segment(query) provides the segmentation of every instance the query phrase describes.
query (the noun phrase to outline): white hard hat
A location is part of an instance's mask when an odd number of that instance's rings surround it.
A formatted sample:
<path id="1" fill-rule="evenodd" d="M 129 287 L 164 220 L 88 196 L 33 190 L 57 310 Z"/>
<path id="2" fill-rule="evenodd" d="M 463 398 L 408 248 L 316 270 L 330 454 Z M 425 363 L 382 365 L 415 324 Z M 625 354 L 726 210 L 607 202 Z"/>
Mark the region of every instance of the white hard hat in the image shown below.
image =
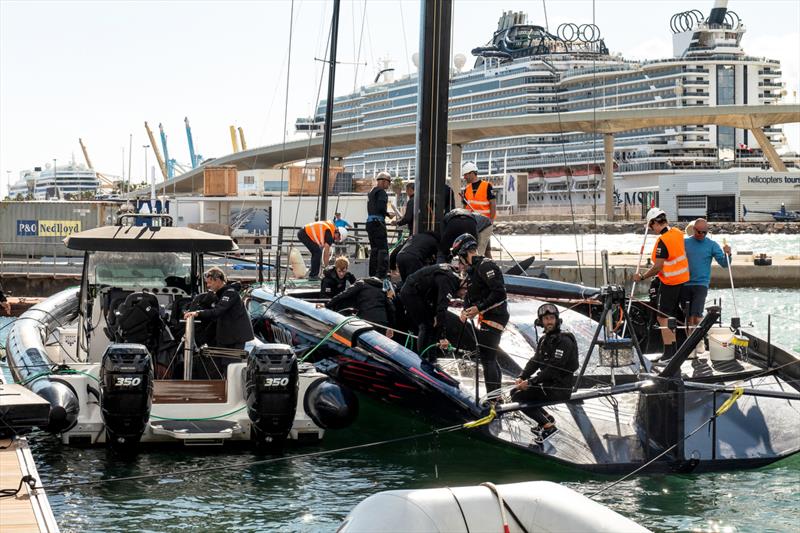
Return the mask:
<path id="1" fill-rule="evenodd" d="M 462 167 L 462 176 L 472 172 L 478 173 L 478 168 L 475 163 L 471 162 L 466 162 Z"/>
<path id="2" fill-rule="evenodd" d="M 348 235 L 347 229 L 344 227 L 337 227 L 336 230 L 339 234 L 339 241 L 344 241 L 347 237 L 347 233 Z"/>
<path id="3" fill-rule="evenodd" d="M 375 179 L 378 180 L 384 180 L 391 181 L 391 177 L 390 173 L 385 171 L 381 171 L 376 175 Z"/>
<path id="4" fill-rule="evenodd" d="M 651 221 L 662 215 L 666 218 L 666 213 L 661 209 L 657 207 L 653 207 L 647 212 L 646 219 L 646 223 L 649 225 Z"/>

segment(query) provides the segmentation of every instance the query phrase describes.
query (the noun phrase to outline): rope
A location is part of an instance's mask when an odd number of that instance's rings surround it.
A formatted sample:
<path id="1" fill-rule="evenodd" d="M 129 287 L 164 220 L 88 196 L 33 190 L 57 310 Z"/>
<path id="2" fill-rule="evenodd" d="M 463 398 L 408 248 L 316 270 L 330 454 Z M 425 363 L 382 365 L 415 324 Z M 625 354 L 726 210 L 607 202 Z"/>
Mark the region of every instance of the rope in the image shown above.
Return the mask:
<path id="1" fill-rule="evenodd" d="M 161 477 L 180 476 L 196 473 L 204 473 L 225 470 L 241 469 L 253 466 L 283 462 L 300 459 L 328 456 L 345 452 L 372 448 L 383 445 L 414 440 L 475 427 L 474 422 L 469 422 L 435 429 L 427 432 L 367 443 L 343 447 L 331 450 L 326 450 L 266 459 L 225 464 L 216 466 L 191 468 L 164 473 L 160 472 L 113 478 L 108 478 L 50 485 L 47 489 L 52 491 L 81 486 L 92 486 L 121 481 L 132 481 L 157 478 Z"/>
<path id="2" fill-rule="evenodd" d="M 630 477 L 643 470 L 656 461 L 668 453 L 684 441 L 691 437 L 701 429 L 729 410 L 732 405 L 743 395 L 743 388 L 737 388 L 728 400 L 721 405 L 714 414 L 679 441 L 675 443 L 658 455 L 638 468 L 614 482 L 588 495 L 590 499 L 603 493 L 624 481 Z"/>
<path id="3" fill-rule="evenodd" d="M 215 416 L 210 417 L 188 418 L 176 418 L 164 417 L 153 414 L 150 414 L 150 418 L 154 418 L 159 420 L 170 421 L 199 421 L 214 420 L 227 417 L 228 416 L 236 414 L 246 409 L 247 409 L 247 405 L 233 411 Z"/>
<path id="4" fill-rule="evenodd" d="M 33 476 L 29 475 L 24 475 L 20 480 L 18 487 L 15 489 L 0 489 L 0 498 L 13 497 L 17 495 L 22 489 L 23 485 L 27 485 L 29 488 L 29 490 L 34 490 L 41 487 L 36 487 L 36 480 Z"/>
<path id="5" fill-rule="evenodd" d="M 359 319 L 360 318 L 356 316 L 348 317 L 338 324 L 327 334 L 308 352 L 301 358 L 300 357 L 299 362 L 303 362 L 315 351 L 323 344 L 333 336 L 333 334 L 343 327 L 345 325 L 351 321 Z"/>

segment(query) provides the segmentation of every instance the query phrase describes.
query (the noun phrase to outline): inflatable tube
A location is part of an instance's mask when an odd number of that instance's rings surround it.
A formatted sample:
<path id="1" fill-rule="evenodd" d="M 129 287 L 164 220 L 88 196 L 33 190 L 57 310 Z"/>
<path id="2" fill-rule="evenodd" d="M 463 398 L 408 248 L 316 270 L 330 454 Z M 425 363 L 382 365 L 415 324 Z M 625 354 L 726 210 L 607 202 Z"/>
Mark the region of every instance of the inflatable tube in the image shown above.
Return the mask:
<path id="1" fill-rule="evenodd" d="M 15 380 L 20 383 L 49 402 L 51 406 L 49 421 L 42 429 L 55 433 L 67 430 L 76 423 L 79 410 L 79 403 L 75 391 L 69 384 L 55 376 L 46 374 L 53 365 L 44 347 L 44 339 L 57 327 L 74 319 L 78 311 L 78 294 L 79 288 L 75 287 L 60 292 L 33 307 L 24 313 L 16 320 L 9 333 L 7 344 L 7 359 Z"/>
<path id="2" fill-rule="evenodd" d="M 525 531 L 568 532 L 648 532 L 645 528 L 581 494 L 559 484 L 543 481 L 496 485 L 496 494 L 488 485 L 414 490 L 398 490 L 381 492 L 367 498 L 354 508 L 337 531 L 344 533 L 368 532 L 373 533 L 401 531 L 418 533 L 437 532 L 504 531 L 500 495 L 504 503 L 507 531 L 513 533 Z"/>

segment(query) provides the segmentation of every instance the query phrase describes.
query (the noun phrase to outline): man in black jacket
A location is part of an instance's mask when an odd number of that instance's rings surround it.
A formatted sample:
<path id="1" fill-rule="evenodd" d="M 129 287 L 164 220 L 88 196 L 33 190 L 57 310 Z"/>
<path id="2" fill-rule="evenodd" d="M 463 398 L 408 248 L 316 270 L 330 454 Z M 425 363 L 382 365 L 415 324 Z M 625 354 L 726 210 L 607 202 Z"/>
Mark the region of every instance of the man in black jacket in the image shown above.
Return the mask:
<path id="1" fill-rule="evenodd" d="M 561 322 L 558 309 L 554 304 L 546 303 L 538 308 L 536 325 L 544 328 L 544 334 L 539 340 L 535 354 L 528 362 L 516 382 L 516 389 L 511 396 L 514 402 L 543 402 L 564 401 L 569 399 L 574 382 L 574 373 L 579 367 L 577 343 L 574 336 L 568 332 L 562 332 L 560 328 Z M 556 432 L 555 420 L 540 407 L 532 407 L 522 411 L 540 425 L 534 431 L 541 442 Z"/>
<path id="2" fill-rule="evenodd" d="M 369 266 L 369 275 L 378 277 L 382 279 L 386 277 L 388 272 L 388 239 L 385 219 L 388 215 L 388 195 L 386 191 L 390 185 L 391 177 L 389 173 L 384 171 L 379 173 L 376 177 L 376 185 L 368 195 L 366 227 L 370 245 Z"/>
<path id="3" fill-rule="evenodd" d="M 446 213 L 443 220 L 439 246 L 439 252 L 437 256 L 437 261 L 441 263 L 450 261 L 450 251 L 456 238 L 464 234 L 470 234 L 477 240 L 478 235 L 477 222 L 471 211 L 460 208 L 456 208 Z"/>
<path id="4" fill-rule="evenodd" d="M 432 232 L 421 232 L 410 237 L 405 243 L 397 256 L 396 263 L 398 269 L 402 280 L 405 281 L 410 275 L 424 267 L 432 264 L 435 262 L 439 244 L 438 236 Z"/>
<path id="5" fill-rule="evenodd" d="M 510 317 L 506 302 L 506 291 L 502 272 L 496 263 L 477 254 L 478 241 L 470 234 L 464 234 L 454 240 L 450 255 L 458 258 L 462 270 L 466 272 L 468 288 L 460 318 L 463 322 L 477 316 L 480 327 L 476 333 L 485 380 L 487 392 L 497 389 L 501 383 L 501 373 L 496 354 L 502 334 Z"/>
<path id="6" fill-rule="evenodd" d="M 398 220 L 395 224 L 398 226 L 406 225 L 408 229 L 409 234 L 413 234 L 414 222 L 414 202 L 415 184 L 413 181 L 406 184 L 405 189 L 407 197 L 407 201 L 403 217 Z"/>
<path id="7" fill-rule="evenodd" d="M 349 261 L 345 256 L 341 256 L 335 259 L 334 265 L 325 268 L 321 282 L 320 293 L 323 298 L 332 298 L 341 293 L 345 290 L 348 282 L 352 285 L 356 283 L 356 279 L 354 275 L 349 272 Z"/>
<path id="8" fill-rule="evenodd" d="M 394 293 L 391 288 L 385 292 L 383 281 L 373 277 L 369 277 L 357 281 L 343 292 L 337 295 L 327 302 L 326 307 L 335 311 L 340 311 L 347 308 L 355 308 L 357 316 L 367 321 L 387 327 L 391 327 L 394 323 L 394 315 L 395 311 L 393 301 Z M 393 334 L 391 330 L 385 330 L 386 337 L 392 338 Z"/>
<path id="9" fill-rule="evenodd" d="M 207 288 L 215 292 L 217 299 L 210 308 L 185 313 L 183 318 L 196 317 L 202 320 L 216 320 L 216 345 L 223 348 L 238 349 L 243 349 L 246 342 L 253 339 L 254 335 L 251 322 L 248 314 L 236 288 L 226 281 L 225 273 L 217 267 L 212 267 L 204 275 Z"/>
<path id="10" fill-rule="evenodd" d="M 437 348 L 431 346 L 438 345 L 443 348 L 447 347 L 446 334 L 446 315 L 451 299 L 463 296 L 465 290 L 462 286 L 462 281 L 450 264 L 437 264 L 422 268 L 408 277 L 400 292 L 400 299 L 405 309 L 406 318 L 418 336 L 417 345 L 417 352 L 432 363 L 436 362 L 437 354 Z"/>

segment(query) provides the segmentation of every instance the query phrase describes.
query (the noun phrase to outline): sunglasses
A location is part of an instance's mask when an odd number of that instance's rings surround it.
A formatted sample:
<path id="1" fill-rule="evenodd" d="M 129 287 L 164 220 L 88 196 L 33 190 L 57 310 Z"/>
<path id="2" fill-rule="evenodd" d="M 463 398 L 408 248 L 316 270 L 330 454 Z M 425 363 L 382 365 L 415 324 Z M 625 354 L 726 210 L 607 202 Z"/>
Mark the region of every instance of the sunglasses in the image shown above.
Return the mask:
<path id="1" fill-rule="evenodd" d="M 704 231 L 696 230 L 696 229 L 694 230 L 696 234 L 705 235 L 709 232 L 708 231 Z"/>

